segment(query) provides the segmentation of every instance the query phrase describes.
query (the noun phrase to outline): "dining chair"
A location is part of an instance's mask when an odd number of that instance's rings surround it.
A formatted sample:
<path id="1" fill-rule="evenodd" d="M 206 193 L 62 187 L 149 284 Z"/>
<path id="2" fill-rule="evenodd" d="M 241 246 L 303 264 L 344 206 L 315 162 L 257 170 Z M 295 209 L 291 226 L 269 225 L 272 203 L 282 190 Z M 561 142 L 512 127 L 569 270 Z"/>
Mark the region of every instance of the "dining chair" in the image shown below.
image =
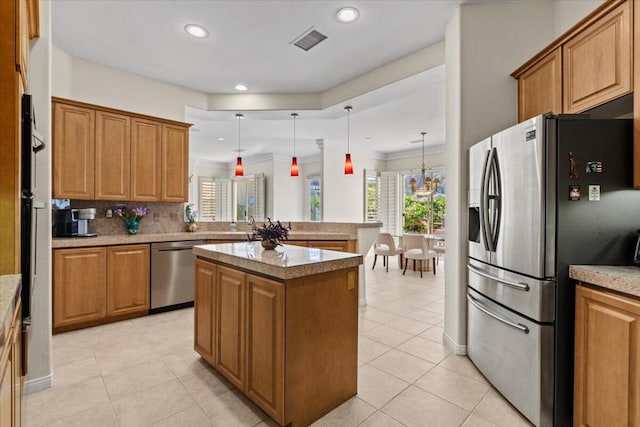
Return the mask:
<path id="1" fill-rule="evenodd" d="M 372 271 L 375 267 L 378 255 L 381 255 L 383 258 L 383 264 L 386 268 L 386 272 L 388 272 L 389 263 L 388 256 L 401 255 L 403 251 L 401 247 L 397 247 L 394 240 L 392 235 L 389 233 L 379 233 L 377 237 L 373 247 L 374 251 L 374 261 Z"/>
<path id="2" fill-rule="evenodd" d="M 436 265 L 438 265 L 439 258 L 443 256 L 445 256 L 444 255 L 446 251 L 446 241 L 444 240 L 445 232 L 443 229 L 439 229 L 434 231 L 435 236 L 440 236 L 444 239 L 440 240 L 436 240 L 434 244 L 433 249 L 436 253 Z"/>
<path id="3" fill-rule="evenodd" d="M 403 250 L 404 264 L 403 275 L 405 275 L 407 267 L 408 261 L 410 259 L 414 260 L 414 269 L 416 260 L 420 260 L 420 276 L 422 279 L 423 261 L 426 260 L 432 259 L 433 265 L 433 273 L 436 274 L 436 253 L 432 248 L 431 240 L 427 239 L 421 234 L 403 234 Z"/>

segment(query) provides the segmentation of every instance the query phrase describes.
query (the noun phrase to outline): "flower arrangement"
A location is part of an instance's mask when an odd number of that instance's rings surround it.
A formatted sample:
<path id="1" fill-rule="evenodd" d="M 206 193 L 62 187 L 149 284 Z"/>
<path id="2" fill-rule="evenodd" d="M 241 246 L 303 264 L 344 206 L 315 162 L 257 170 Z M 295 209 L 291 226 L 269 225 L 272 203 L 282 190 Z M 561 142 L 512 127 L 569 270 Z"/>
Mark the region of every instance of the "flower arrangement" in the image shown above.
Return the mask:
<path id="1" fill-rule="evenodd" d="M 115 209 L 113 213 L 117 216 L 123 218 L 126 227 L 129 234 L 135 235 L 138 231 L 140 220 L 141 222 L 142 217 L 146 216 L 149 212 L 148 208 L 144 207 L 128 208 L 122 206 Z"/>
<path id="2" fill-rule="evenodd" d="M 273 249 L 277 246 L 281 245 L 281 240 L 288 240 L 288 233 L 291 228 L 291 223 L 287 226 L 283 226 L 280 221 L 272 222 L 270 218 L 267 217 L 267 222 L 262 224 L 261 226 L 256 226 L 254 219 L 250 221 L 252 234 L 248 236 L 250 241 L 260 240 L 262 245 L 266 249 Z"/>

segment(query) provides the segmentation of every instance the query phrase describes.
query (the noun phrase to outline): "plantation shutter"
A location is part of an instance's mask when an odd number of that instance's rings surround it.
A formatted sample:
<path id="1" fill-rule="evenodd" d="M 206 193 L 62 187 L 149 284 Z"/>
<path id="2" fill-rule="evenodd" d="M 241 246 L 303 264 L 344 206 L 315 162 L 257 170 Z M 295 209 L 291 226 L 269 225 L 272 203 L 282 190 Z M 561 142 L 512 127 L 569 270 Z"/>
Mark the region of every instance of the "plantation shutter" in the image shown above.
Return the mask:
<path id="1" fill-rule="evenodd" d="M 216 218 L 216 188 L 214 179 L 207 177 L 199 177 L 199 197 L 198 220 L 203 221 L 214 221 Z"/>
<path id="2" fill-rule="evenodd" d="M 259 174 L 254 176 L 254 186 L 253 190 L 254 204 L 254 219 L 257 221 L 265 221 L 265 179 L 263 174 Z"/>
<path id="3" fill-rule="evenodd" d="M 399 184 L 399 177 L 397 172 L 382 172 L 379 181 L 380 183 L 378 197 L 378 201 L 379 218 L 383 225 L 381 231 L 395 234 L 399 234 L 399 195 L 400 193 L 398 188 Z"/>
<path id="4" fill-rule="evenodd" d="M 216 179 L 215 184 L 217 196 L 216 211 L 216 216 L 217 220 L 222 221 L 232 221 L 232 215 L 231 184 L 232 186 L 231 180 L 227 179 Z"/>

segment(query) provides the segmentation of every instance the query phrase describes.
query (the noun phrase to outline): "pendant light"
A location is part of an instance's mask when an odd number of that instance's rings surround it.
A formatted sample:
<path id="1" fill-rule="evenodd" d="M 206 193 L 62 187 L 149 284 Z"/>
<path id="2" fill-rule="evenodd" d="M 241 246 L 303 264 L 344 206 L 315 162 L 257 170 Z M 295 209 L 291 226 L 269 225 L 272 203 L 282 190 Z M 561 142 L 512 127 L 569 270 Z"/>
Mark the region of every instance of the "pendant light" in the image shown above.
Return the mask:
<path id="1" fill-rule="evenodd" d="M 292 159 L 290 175 L 291 177 L 295 177 L 299 176 L 299 171 L 297 162 L 296 151 L 296 119 L 299 115 L 296 113 L 292 113 L 291 115 L 293 118 L 293 155 Z"/>
<path id="2" fill-rule="evenodd" d="M 237 112 L 236 117 L 238 121 L 238 154 L 237 161 L 235 169 L 235 176 L 243 176 L 244 174 L 243 166 L 242 162 L 242 158 L 240 155 L 241 151 L 240 146 L 241 137 L 240 128 L 240 121 L 244 118 L 243 114 L 238 113 Z"/>
<path id="3" fill-rule="evenodd" d="M 345 159 L 344 172 L 345 175 L 353 175 L 353 166 L 350 153 L 349 146 L 350 140 L 349 142 L 350 134 L 350 112 L 353 108 L 350 106 L 345 106 L 344 108 L 347 112 L 347 151 Z"/>

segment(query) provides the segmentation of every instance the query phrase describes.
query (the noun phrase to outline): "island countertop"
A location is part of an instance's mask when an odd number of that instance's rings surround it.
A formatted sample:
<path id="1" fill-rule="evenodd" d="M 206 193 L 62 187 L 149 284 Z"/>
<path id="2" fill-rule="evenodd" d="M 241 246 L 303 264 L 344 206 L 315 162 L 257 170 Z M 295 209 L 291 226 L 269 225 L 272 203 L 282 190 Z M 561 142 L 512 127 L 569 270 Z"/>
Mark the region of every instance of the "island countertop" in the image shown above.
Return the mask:
<path id="1" fill-rule="evenodd" d="M 594 265 L 571 265 L 569 268 L 569 274 L 570 278 L 623 293 L 631 296 L 640 297 L 640 268 L 633 266 L 616 266 Z"/>
<path id="2" fill-rule="evenodd" d="M 357 266 L 363 263 L 363 255 L 316 248 L 303 247 L 283 244 L 274 250 L 264 250 L 259 242 L 243 242 L 239 243 L 216 244 L 195 246 L 192 251 L 196 256 L 222 263 L 231 265 L 238 268 L 283 280 L 290 279 Z"/>

